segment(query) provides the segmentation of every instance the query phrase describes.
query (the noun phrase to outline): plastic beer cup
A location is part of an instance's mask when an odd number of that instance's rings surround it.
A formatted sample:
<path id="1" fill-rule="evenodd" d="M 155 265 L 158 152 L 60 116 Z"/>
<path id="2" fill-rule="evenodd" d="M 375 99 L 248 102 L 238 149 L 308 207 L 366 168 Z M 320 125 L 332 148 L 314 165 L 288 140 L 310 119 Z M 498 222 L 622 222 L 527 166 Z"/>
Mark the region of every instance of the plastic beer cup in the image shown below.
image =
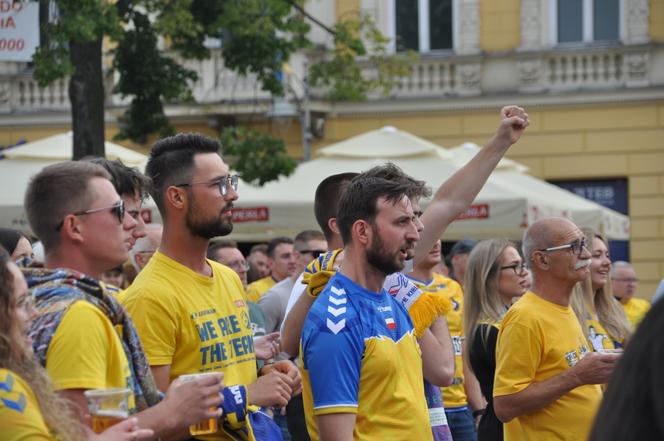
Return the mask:
<path id="1" fill-rule="evenodd" d="M 218 431 L 218 421 L 216 417 L 212 417 L 201 421 L 196 424 L 190 426 L 189 429 L 191 435 L 194 436 L 210 434 L 214 433 Z M 219 375 L 215 372 L 213 373 L 206 373 L 192 374 L 182 375 L 178 377 L 183 383 L 193 381 L 199 378 L 203 378 L 212 375 Z M 209 409 L 213 411 L 216 409 L 213 407 Z"/>
<path id="2" fill-rule="evenodd" d="M 128 402 L 130 390 L 126 388 L 112 388 L 110 389 L 97 389 L 84 391 L 84 394 L 88 402 L 88 406 L 91 417 L 92 430 L 98 434 L 112 426 L 126 419 L 129 415 Z"/>

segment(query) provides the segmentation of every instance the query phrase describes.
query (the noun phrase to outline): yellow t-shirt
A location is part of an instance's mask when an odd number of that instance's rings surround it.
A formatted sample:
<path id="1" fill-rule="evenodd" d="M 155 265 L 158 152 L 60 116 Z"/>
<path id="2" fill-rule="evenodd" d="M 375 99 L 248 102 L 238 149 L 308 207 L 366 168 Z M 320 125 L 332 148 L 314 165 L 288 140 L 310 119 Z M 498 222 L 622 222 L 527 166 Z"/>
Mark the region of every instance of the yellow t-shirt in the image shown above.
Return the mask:
<path id="1" fill-rule="evenodd" d="M 494 388 L 494 397 L 514 394 L 524 390 L 533 383 L 540 382 L 560 374 L 576 364 L 589 351 L 586 340 L 578 320 L 572 309 L 546 301 L 532 292 L 528 292 L 511 307 L 503 319 L 496 346 L 496 368 Z M 519 416 L 504 425 L 504 441 L 531 440 L 535 441 L 586 440 L 592 425 L 594 417 L 601 400 L 602 394 L 600 385 L 585 385 L 572 390 L 557 400 L 537 411 Z"/>
<path id="2" fill-rule="evenodd" d="M 121 387 L 130 389 L 129 405 L 130 412 L 135 411 L 135 405 L 133 392 L 134 388 L 129 363 L 123 348 L 121 340 L 110 320 L 97 307 L 86 301 L 77 301 L 69 307 L 57 329 L 48 348 L 46 359 L 46 368 L 56 390 L 73 389 L 96 389 Z"/>
<path id="3" fill-rule="evenodd" d="M 248 300 L 252 302 L 257 303 L 263 294 L 271 288 L 277 283 L 271 276 L 268 276 L 251 283 L 247 286 L 246 295 Z"/>
<path id="4" fill-rule="evenodd" d="M 586 334 L 589 346 L 590 349 L 595 352 L 602 352 L 605 350 L 610 350 L 624 347 L 623 340 L 616 340 L 605 330 L 599 321 L 596 314 L 589 312 L 585 322 L 586 328 Z"/>
<path id="5" fill-rule="evenodd" d="M 6 369 L 0 368 L 0 438 L 4 441 L 53 441 L 54 439 L 44 421 L 37 400 L 28 384 L 24 382 L 22 378 L 13 372 Z"/>
<path id="6" fill-rule="evenodd" d="M 627 303 L 622 305 L 629 321 L 635 329 L 638 326 L 652 305 L 646 300 L 632 297 Z"/>
<path id="7" fill-rule="evenodd" d="M 408 278 L 419 288 L 424 292 L 432 293 L 442 295 L 452 303 L 453 307 L 446 315 L 447 321 L 455 352 L 455 371 L 451 386 L 441 388 L 444 403 L 446 409 L 465 406 L 469 405 L 465 389 L 463 369 L 462 344 L 464 340 L 463 319 L 463 291 L 461 285 L 452 279 L 435 272 L 433 279 L 427 282 L 420 281 L 411 277 Z"/>
<path id="8" fill-rule="evenodd" d="M 203 372 L 224 372 L 224 385 L 249 384 L 255 382 L 257 377 L 253 340 L 248 311 L 240 279 L 233 270 L 213 261 L 207 261 L 212 270 L 212 278 L 197 273 L 157 251 L 126 292 L 124 303 L 135 324 L 150 365 L 170 365 L 170 381 L 181 375 Z M 200 439 L 210 440 L 232 439 L 220 432 Z"/>

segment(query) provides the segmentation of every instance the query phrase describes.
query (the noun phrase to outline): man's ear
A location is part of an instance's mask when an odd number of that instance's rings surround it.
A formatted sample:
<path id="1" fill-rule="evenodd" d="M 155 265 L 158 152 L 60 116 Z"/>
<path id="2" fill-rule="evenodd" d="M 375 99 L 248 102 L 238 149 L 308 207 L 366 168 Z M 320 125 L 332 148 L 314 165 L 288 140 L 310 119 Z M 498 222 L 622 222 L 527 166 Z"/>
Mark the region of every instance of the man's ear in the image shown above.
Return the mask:
<path id="1" fill-rule="evenodd" d="M 327 225 L 332 232 L 338 235 L 340 234 L 337 223 L 337 219 L 333 217 L 333 218 L 328 219 Z"/>
<path id="2" fill-rule="evenodd" d="M 351 228 L 352 236 L 354 241 L 356 241 L 359 245 L 368 246 L 371 242 L 374 232 L 372 227 L 369 223 L 361 219 L 354 222 Z"/>
<path id="3" fill-rule="evenodd" d="M 532 267 L 536 267 L 547 270 L 549 269 L 549 261 L 548 254 L 544 252 L 539 251 L 535 251 L 532 255 L 531 260 Z"/>
<path id="4" fill-rule="evenodd" d="M 186 193 L 183 189 L 173 186 L 169 186 L 165 192 L 165 201 L 170 205 L 176 209 L 180 210 L 184 208 L 186 201 L 187 196 L 184 194 Z"/>
<path id="5" fill-rule="evenodd" d="M 76 215 L 70 214 L 65 216 L 62 227 L 60 231 L 65 237 L 74 242 L 81 242 L 84 240 L 83 233 L 85 227 L 80 221 Z"/>

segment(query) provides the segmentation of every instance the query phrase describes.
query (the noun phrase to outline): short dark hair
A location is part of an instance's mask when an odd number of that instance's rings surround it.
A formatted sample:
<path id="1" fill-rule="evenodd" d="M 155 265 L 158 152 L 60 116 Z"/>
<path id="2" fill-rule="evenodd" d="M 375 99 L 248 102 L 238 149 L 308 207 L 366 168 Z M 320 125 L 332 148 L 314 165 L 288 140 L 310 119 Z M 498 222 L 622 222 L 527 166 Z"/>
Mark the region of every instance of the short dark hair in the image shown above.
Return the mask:
<path id="1" fill-rule="evenodd" d="M 46 254 L 59 244 L 60 235 L 56 228 L 66 215 L 83 210 L 88 209 L 93 197 L 89 190 L 89 181 L 96 176 L 110 180 L 112 176 L 100 165 L 85 161 L 68 161 L 50 165 L 44 168 L 30 180 L 25 194 L 24 205 L 29 223 L 32 230 L 43 243 Z"/>
<path id="2" fill-rule="evenodd" d="M 307 242 L 314 240 L 322 240 L 320 241 L 326 240 L 324 236 L 320 231 L 316 230 L 304 230 L 296 235 L 293 241 L 294 247 L 297 251 L 302 251 L 300 250 L 305 249 L 301 247 L 307 247 Z"/>
<path id="3" fill-rule="evenodd" d="M 293 244 L 293 239 L 290 238 L 285 236 L 279 236 L 281 237 L 276 237 L 272 239 L 269 243 L 267 247 L 267 255 L 268 257 L 272 258 L 274 257 L 274 253 L 277 247 L 282 244 Z"/>
<path id="4" fill-rule="evenodd" d="M 110 174 L 112 183 L 120 196 L 134 197 L 138 196 L 141 201 L 145 200 L 148 197 L 151 186 L 151 180 L 136 168 L 127 166 L 120 160 L 109 160 L 105 158 L 89 158 L 88 161 L 102 166 Z"/>
<path id="5" fill-rule="evenodd" d="M 399 167 L 393 163 L 389 162 L 382 165 L 376 166 L 360 174 L 364 177 L 373 177 L 385 179 L 389 181 L 398 182 L 402 183 L 408 186 L 408 190 L 405 194 L 411 199 L 417 199 L 430 197 L 432 193 L 431 189 L 426 185 L 425 181 L 415 179 L 407 174 Z"/>
<path id="6" fill-rule="evenodd" d="M 220 145 L 218 141 L 196 133 L 180 133 L 157 141 L 152 148 L 146 168 L 146 174 L 152 181 L 151 195 L 164 219 L 166 215 L 164 203 L 164 192 L 170 186 L 190 182 L 194 172 L 194 155 L 202 153 L 215 153 L 220 151 Z"/>
<path id="7" fill-rule="evenodd" d="M 314 204 L 314 213 L 318 224 L 327 240 L 330 242 L 334 234 L 329 227 L 328 220 L 337 216 L 339 200 L 349 182 L 360 174 L 351 172 L 332 175 L 324 179 L 318 186 L 315 193 Z"/>
<path id="8" fill-rule="evenodd" d="M 337 224 L 344 244 L 349 244 L 351 240 L 351 235 L 352 225 L 358 220 L 364 220 L 374 225 L 377 210 L 377 203 L 378 199 L 384 197 L 389 202 L 395 204 L 404 197 L 406 197 L 410 188 L 409 184 L 397 181 L 391 181 L 383 178 L 373 177 L 366 177 L 360 175 L 352 180 L 343 193 L 339 202 L 339 207 L 337 215 Z"/>
<path id="9" fill-rule="evenodd" d="M 231 240 L 220 240 L 222 241 L 211 242 L 208 248 L 207 253 L 207 258 L 212 260 L 216 260 L 216 255 L 218 250 L 222 249 L 231 248 L 238 248 L 236 242 Z"/>
<path id="10" fill-rule="evenodd" d="M 18 230 L 9 228 L 0 228 L 0 246 L 4 248 L 11 255 L 15 250 L 17 246 L 20 239 L 25 236 Z"/>
<path id="11" fill-rule="evenodd" d="M 453 245 L 448 254 L 448 258 L 451 259 L 454 255 L 459 254 L 470 254 L 478 242 L 475 239 L 467 238 L 462 240 L 458 241 Z"/>

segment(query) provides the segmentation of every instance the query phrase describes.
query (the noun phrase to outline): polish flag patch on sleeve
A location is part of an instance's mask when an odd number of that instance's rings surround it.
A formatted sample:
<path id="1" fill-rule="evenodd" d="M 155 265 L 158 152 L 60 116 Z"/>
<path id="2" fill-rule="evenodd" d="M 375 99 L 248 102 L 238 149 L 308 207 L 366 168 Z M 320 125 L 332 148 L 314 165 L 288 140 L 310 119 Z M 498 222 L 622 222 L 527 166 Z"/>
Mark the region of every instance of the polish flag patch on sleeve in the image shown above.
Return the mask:
<path id="1" fill-rule="evenodd" d="M 386 324 L 389 330 L 394 330 L 396 329 L 396 324 L 393 318 L 391 317 L 389 317 L 385 319 Z"/>

